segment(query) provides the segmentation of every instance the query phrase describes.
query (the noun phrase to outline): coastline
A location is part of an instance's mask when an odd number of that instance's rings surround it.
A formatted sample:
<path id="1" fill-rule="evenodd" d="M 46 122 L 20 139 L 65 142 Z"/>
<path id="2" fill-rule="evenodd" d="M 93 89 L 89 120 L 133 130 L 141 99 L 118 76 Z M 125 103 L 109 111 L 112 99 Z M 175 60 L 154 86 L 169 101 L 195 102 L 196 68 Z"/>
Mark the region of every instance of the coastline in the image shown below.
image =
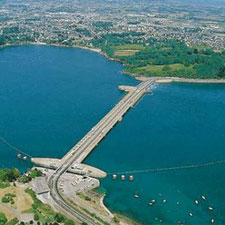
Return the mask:
<path id="1" fill-rule="evenodd" d="M 150 79 L 154 79 L 155 81 L 155 83 L 170 83 L 174 82 L 181 83 L 194 83 L 211 84 L 225 84 L 225 79 L 200 79 L 196 78 L 196 79 L 191 78 L 187 78 L 171 77 L 151 77 L 137 76 L 134 78 L 140 81 L 144 81 Z"/>
<path id="2" fill-rule="evenodd" d="M 225 79 L 218 79 L 214 78 L 206 79 L 194 78 L 174 77 L 152 77 L 140 76 L 139 74 L 129 73 L 125 71 L 122 71 L 123 74 L 126 74 L 133 77 L 137 80 L 139 81 L 143 81 L 148 79 L 152 79 L 156 80 L 156 83 L 169 83 L 173 82 L 188 83 L 211 83 L 218 84 L 225 83 Z M 85 46 L 74 45 L 72 46 L 68 46 L 57 44 L 49 44 L 42 42 L 26 42 L 28 43 L 14 44 L 9 44 L 1 45 L 0 48 L 12 47 L 28 45 L 33 45 L 48 46 L 52 46 L 66 48 L 73 48 L 82 49 L 100 54 L 106 57 L 108 60 L 118 62 L 122 64 L 123 66 L 127 66 L 118 59 L 114 58 L 108 56 L 105 52 L 101 51 L 101 49 L 97 48 L 92 48 Z"/>

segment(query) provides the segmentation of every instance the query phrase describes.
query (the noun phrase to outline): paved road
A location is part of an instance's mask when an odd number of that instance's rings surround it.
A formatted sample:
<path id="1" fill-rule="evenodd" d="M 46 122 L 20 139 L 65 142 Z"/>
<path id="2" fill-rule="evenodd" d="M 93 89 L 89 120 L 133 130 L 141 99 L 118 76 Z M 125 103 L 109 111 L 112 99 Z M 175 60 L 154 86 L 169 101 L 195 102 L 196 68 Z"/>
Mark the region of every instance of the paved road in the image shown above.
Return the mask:
<path id="1" fill-rule="evenodd" d="M 144 95 L 151 84 L 154 83 L 154 80 L 148 80 L 139 84 L 134 91 L 128 93 L 109 113 L 78 142 L 67 154 L 63 157 L 61 166 L 57 169 L 49 179 L 48 183 L 50 188 L 50 193 L 54 201 L 65 211 L 69 214 L 91 225 L 98 225 L 102 224 L 92 217 L 87 215 L 75 208 L 67 201 L 63 197 L 59 191 L 58 186 L 58 182 L 60 178 L 68 169 L 74 162 L 82 162 L 98 144 L 115 125 L 117 122 L 121 121 L 123 116 L 129 109 L 135 105 L 140 98 Z"/>

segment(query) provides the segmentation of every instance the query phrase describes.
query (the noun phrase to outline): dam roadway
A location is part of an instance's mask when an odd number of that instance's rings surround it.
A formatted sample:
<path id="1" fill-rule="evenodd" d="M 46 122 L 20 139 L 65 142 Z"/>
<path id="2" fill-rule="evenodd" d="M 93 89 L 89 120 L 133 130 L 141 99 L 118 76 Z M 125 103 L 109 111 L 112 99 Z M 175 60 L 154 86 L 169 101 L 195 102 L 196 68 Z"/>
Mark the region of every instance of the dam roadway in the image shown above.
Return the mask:
<path id="1" fill-rule="evenodd" d="M 65 213 L 71 217 L 77 218 L 83 222 L 92 225 L 98 225 L 103 224 L 99 222 L 99 221 L 84 213 L 72 205 L 59 191 L 58 183 L 61 176 L 72 166 L 74 162 L 81 163 L 99 143 L 110 131 L 116 124 L 118 122 L 122 120 L 122 118 L 130 108 L 134 106 L 148 90 L 148 89 L 155 81 L 154 79 L 150 79 L 140 83 L 139 85 L 135 87 L 129 88 L 128 93 L 115 105 L 113 109 L 106 114 L 82 139 L 62 158 L 59 166 L 49 178 L 48 183 L 50 190 L 50 194 L 53 199 L 57 204 Z"/>

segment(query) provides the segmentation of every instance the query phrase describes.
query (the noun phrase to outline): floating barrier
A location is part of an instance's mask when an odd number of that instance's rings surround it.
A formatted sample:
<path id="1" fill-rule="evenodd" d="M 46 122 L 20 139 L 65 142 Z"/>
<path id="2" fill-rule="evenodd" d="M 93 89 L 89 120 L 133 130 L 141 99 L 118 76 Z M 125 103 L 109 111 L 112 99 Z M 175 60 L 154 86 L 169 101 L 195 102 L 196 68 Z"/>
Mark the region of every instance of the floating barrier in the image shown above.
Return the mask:
<path id="1" fill-rule="evenodd" d="M 205 167 L 213 166 L 221 164 L 225 164 L 225 160 L 217 160 L 219 161 L 214 161 L 206 163 L 198 164 L 187 165 L 181 166 L 172 167 L 160 168 L 151 169 L 137 170 L 130 171 L 116 172 L 116 174 L 130 174 L 145 173 L 158 172 L 171 171 L 176 170 L 189 169 Z M 203 195 L 202 198 L 204 200 L 205 200 Z M 110 175 L 114 173 L 108 173 Z"/>
<path id="2" fill-rule="evenodd" d="M 28 157 L 31 158 L 32 158 L 32 156 L 21 150 L 11 144 L 5 139 L 2 137 L 0 137 L 0 141 L 4 143 L 6 145 L 11 149 L 17 152 L 18 154 L 17 153 L 17 158 L 22 158 L 22 154 L 26 156 L 26 161 Z"/>

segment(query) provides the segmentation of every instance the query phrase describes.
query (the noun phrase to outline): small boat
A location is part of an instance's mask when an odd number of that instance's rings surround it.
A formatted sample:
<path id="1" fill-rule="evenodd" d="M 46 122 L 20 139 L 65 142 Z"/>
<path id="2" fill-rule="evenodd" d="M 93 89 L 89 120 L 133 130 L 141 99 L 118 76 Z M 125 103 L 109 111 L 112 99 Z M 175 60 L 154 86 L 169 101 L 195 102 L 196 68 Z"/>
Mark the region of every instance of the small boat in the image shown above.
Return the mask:
<path id="1" fill-rule="evenodd" d="M 153 199 L 153 200 L 150 201 L 153 203 L 155 203 L 157 201 Z"/>
<path id="2" fill-rule="evenodd" d="M 211 211 L 213 211 L 213 208 L 209 206 L 208 209 Z"/>
<path id="3" fill-rule="evenodd" d="M 164 198 L 163 203 L 166 203 L 168 201 L 165 199 Z"/>
<path id="4" fill-rule="evenodd" d="M 150 202 L 149 201 L 149 205 L 151 206 L 155 203 Z"/>
<path id="5" fill-rule="evenodd" d="M 139 198 L 139 195 L 138 194 L 134 194 L 134 198 Z"/>
<path id="6" fill-rule="evenodd" d="M 206 197 L 205 196 L 201 196 L 202 199 L 205 200 L 206 200 Z"/>
<path id="7" fill-rule="evenodd" d="M 175 203 L 178 205 L 181 203 L 179 202 Z"/>
<path id="8" fill-rule="evenodd" d="M 216 221 L 212 218 L 210 221 L 212 224 Z"/>
<path id="9" fill-rule="evenodd" d="M 194 215 L 192 213 L 188 213 L 190 214 L 188 215 L 192 217 Z"/>
<path id="10" fill-rule="evenodd" d="M 198 200 L 195 200 L 195 204 L 198 205 L 199 204 Z"/>

